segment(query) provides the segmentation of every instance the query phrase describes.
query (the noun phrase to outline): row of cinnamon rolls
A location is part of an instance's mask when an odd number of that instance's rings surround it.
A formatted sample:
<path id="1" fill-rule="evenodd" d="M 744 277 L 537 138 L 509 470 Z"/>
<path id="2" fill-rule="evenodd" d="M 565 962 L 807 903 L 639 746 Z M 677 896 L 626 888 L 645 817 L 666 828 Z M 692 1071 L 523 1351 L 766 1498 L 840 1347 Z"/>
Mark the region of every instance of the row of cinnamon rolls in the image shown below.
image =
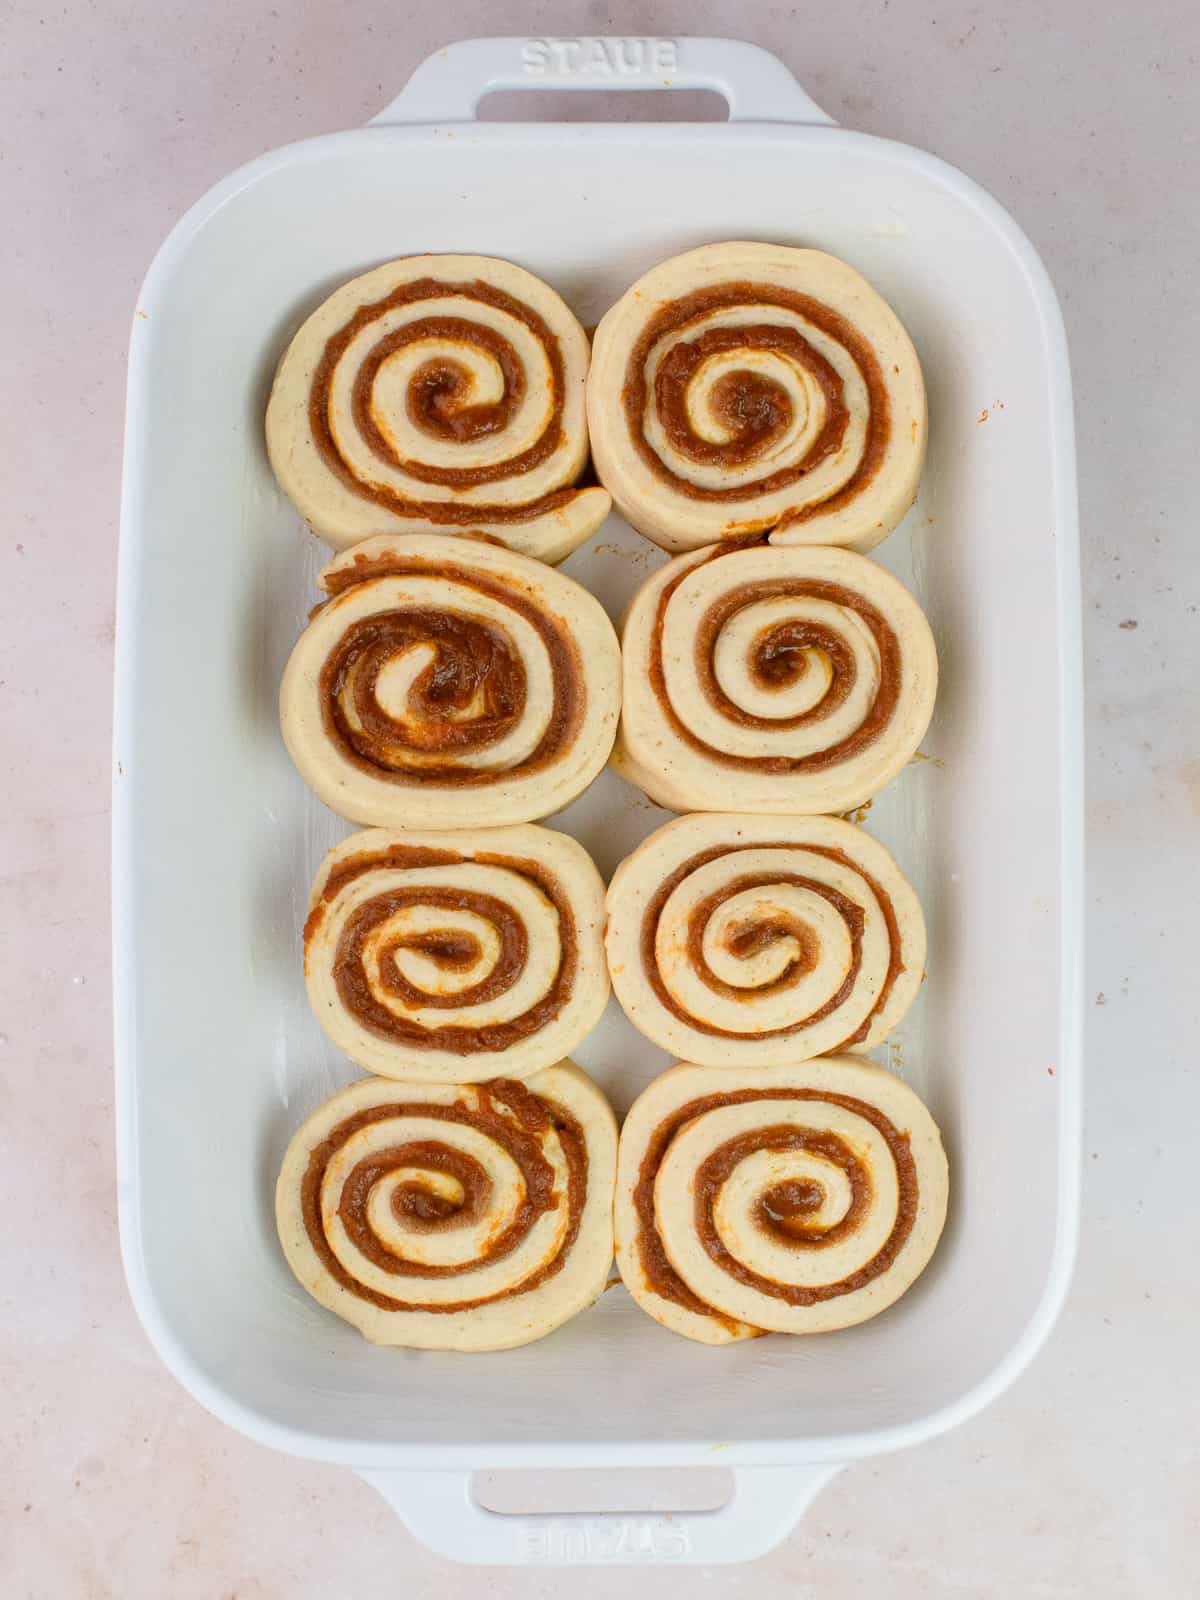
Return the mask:
<path id="1" fill-rule="evenodd" d="M 658 803 L 676 811 L 726 809 L 767 815 L 847 812 L 876 795 L 914 755 L 932 715 L 937 681 L 936 652 L 925 616 L 904 586 L 875 562 L 838 547 L 774 547 L 760 540 L 707 548 L 672 559 L 644 583 L 629 606 L 620 643 L 601 604 L 578 583 L 540 562 L 495 545 L 439 535 L 375 535 L 337 557 L 320 576 L 325 595 L 291 655 L 280 688 L 282 733 L 300 774 L 329 807 L 354 823 L 461 828 L 535 821 L 562 809 L 581 794 L 608 762 Z"/>
<path id="2" fill-rule="evenodd" d="M 632 526 L 674 553 L 759 531 L 781 545 L 833 545 L 868 550 L 897 525 L 915 497 L 926 448 L 926 399 L 919 359 L 897 315 L 855 269 L 822 251 L 734 241 L 705 246 L 659 264 L 634 283 L 601 320 L 592 341 L 556 291 L 509 261 L 470 255 L 416 255 L 387 263 L 339 287 L 304 321 L 282 357 L 267 411 L 267 444 L 278 481 L 319 536 L 340 550 L 376 533 L 480 531 L 523 553 L 556 563 L 596 531 L 614 502 Z M 583 483 L 590 448 L 600 484 Z"/>
<path id="3" fill-rule="evenodd" d="M 925 451 L 925 396 L 916 354 L 892 311 L 851 268 L 817 252 L 727 244 L 689 253 L 646 274 L 588 338 L 557 295 L 519 267 L 478 257 L 410 257 L 345 284 L 306 321 L 284 355 L 267 411 L 268 448 L 278 480 L 317 533 L 339 550 L 281 684 L 283 735 L 298 770 L 327 806 L 367 828 L 330 851 L 314 884 L 304 932 L 304 974 L 314 1013 L 334 1044 L 371 1073 L 318 1108 L 291 1140 L 276 1190 L 280 1238 L 296 1277 L 315 1298 L 379 1343 L 455 1349 L 503 1349 L 542 1336 L 601 1294 L 613 1255 L 634 1298 L 665 1326 L 708 1343 L 849 1326 L 894 1302 L 928 1262 L 946 1214 L 946 1166 L 936 1128 L 913 1091 L 863 1057 L 905 1014 L 923 977 L 926 935 L 917 896 L 885 848 L 836 815 L 870 799 L 913 755 L 932 714 L 937 662 L 926 619 L 904 587 L 863 554 L 897 524 L 914 497 Z M 608 763 L 681 818 L 654 833 L 619 868 L 608 891 L 579 843 L 532 823 L 570 804 Z M 676 555 L 634 596 L 620 642 L 599 602 L 553 566 L 596 529 L 613 502 L 635 527 Z M 634 1025 L 681 1060 L 636 1101 L 619 1134 L 605 1096 L 568 1058 L 605 1009 L 611 984 Z M 581 484 L 590 446 L 600 485 Z"/>
<path id="4" fill-rule="evenodd" d="M 504 1350 L 541 1338 L 593 1304 L 606 1288 L 615 1249 L 620 1276 L 636 1302 L 664 1327 L 705 1344 L 724 1344 L 772 1332 L 806 1334 L 852 1326 L 888 1308 L 910 1287 L 933 1256 L 947 1209 L 947 1166 L 937 1128 L 913 1090 L 863 1056 L 846 1054 L 742 1074 L 681 1063 L 656 1078 L 630 1109 L 619 1135 L 611 1107 L 596 1085 L 569 1060 L 519 1080 L 449 1085 L 366 1077 L 334 1094 L 305 1121 L 288 1146 L 275 1193 L 280 1240 L 295 1277 L 314 1299 L 378 1344 L 464 1351 Z"/>
<path id="5" fill-rule="evenodd" d="M 388 826 L 507 824 L 546 817 L 578 796 L 608 759 L 663 806 L 705 810 L 728 789 L 739 811 L 844 812 L 872 797 L 913 755 L 931 716 L 938 670 L 931 634 L 919 607 L 901 584 L 863 554 L 896 525 L 915 497 L 928 425 L 920 362 L 896 315 L 853 268 L 818 251 L 739 243 L 703 247 L 659 265 L 632 286 L 597 327 L 594 345 L 551 287 L 513 264 L 475 256 L 418 256 L 387 264 L 337 289 L 302 325 L 283 356 L 267 410 L 267 446 L 278 481 L 319 535 L 342 552 L 320 577 L 327 597 L 297 647 L 282 685 L 283 731 L 299 770 L 325 803 L 353 821 Z M 551 568 L 597 528 L 614 501 L 633 526 L 679 556 L 642 585 L 625 619 L 620 649 L 601 605 Z M 579 484 L 590 446 L 602 486 Z"/>
<path id="6" fill-rule="evenodd" d="M 306 984 L 315 1015 L 332 1042 L 375 1075 L 338 1093 L 293 1138 L 276 1190 L 280 1236 L 296 1275 L 313 1296 L 379 1342 L 463 1349 L 503 1348 L 539 1337 L 589 1304 L 603 1291 L 615 1241 L 619 1272 L 637 1301 L 665 1326 L 708 1343 L 849 1326 L 892 1304 L 928 1262 L 946 1214 L 946 1165 L 935 1126 L 915 1093 L 861 1055 L 903 1017 L 922 979 L 926 937 L 918 899 L 890 854 L 859 827 L 842 819 L 693 814 L 660 827 L 619 868 L 608 891 L 582 845 L 533 824 L 479 832 L 364 830 L 332 849 L 315 879 L 304 932 Z M 631 1109 L 620 1134 L 603 1093 L 566 1058 L 596 1023 L 609 997 L 609 981 L 636 1027 L 685 1062 L 655 1080 Z"/>
<path id="7" fill-rule="evenodd" d="M 370 1072 L 401 1080 L 447 1083 L 529 1077 L 569 1055 L 599 1021 L 613 987 L 626 1014 L 647 1038 L 681 1059 L 716 1068 L 770 1068 L 850 1048 L 869 1049 L 887 1037 L 915 1000 L 925 969 L 926 934 L 918 897 L 888 850 L 859 826 L 841 819 L 711 813 L 682 816 L 655 831 L 619 866 L 608 889 L 583 846 L 565 834 L 532 824 L 477 832 L 364 830 L 330 850 L 313 885 L 304 932 L 304 974 L 313 1013 L 333 1044 Z"/>

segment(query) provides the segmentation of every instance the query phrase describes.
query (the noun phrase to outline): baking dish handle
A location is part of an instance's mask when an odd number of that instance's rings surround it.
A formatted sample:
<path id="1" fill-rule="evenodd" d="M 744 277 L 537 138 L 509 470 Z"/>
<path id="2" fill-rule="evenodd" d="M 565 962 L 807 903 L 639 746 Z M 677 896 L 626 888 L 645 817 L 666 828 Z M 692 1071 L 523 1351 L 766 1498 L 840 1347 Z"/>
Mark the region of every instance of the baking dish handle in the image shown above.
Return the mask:
<path id="1" fill-rule="evenodd" d="M 820 1489 L 841 1468 L 837 1463 L 786 1467 L 735 1467 L 733 1495 L 725 1505 L 710 1511 L 644 1514 L 627 1513 L 515 1514 L 495 1512 L 483 1506 L 474 1495 L 471 1471 L 363 1470 L 359 1475 L 382 1495 L 416 1539 L 444 1558 L 469 1564 L 559 1566 L 713 1565 L 749 1561 L 767 1552 L 787 1537 Z"/>
<path id="2" fill-rule="evenodd" d="M 440 124 L 474 121 L 481 97 L 495 90 L 630 90 L 705 89 L 717 92 L 728 102 L 730 120 L 830 124 L 833 120 L 813 102 L 782 62 L 768 51 L 743 41 L 719 38 L 589 37 L 550 38 L 495 37 L 452 43 L 422 61 L 392 103 L 372 119 L 373 124 Z"/>

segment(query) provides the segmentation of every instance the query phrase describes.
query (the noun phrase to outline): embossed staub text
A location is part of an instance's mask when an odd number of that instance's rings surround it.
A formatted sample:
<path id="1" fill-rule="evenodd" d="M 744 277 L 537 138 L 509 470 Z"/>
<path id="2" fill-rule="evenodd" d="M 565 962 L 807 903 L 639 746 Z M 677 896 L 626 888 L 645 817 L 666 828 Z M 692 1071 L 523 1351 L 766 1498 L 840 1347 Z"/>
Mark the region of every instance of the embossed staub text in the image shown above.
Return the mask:
<path id="1" fill-rule="evenodd" d="M 674 71 L 678 64 L 678 44 L 672 39 L 642 37 L 602 38 L 598 36 L 529 39 L 522 47 L 521 58 L 524 71 L 528 76 L 565 75 L 611 79 L 644 77 Z"/>
<path id="2" fill-rule="evenodd" d="M 519 1534 L 520 1560 L 536 1564 L 569 1565 L 575 1564 L 668 1563 L 682 1560 L 690 1553 L 691 1543 L 687 1530 L 681 1526 L 672 1526 L 670 1517 L 610 1517 L 591 1519 L 587 1518 L 523 1520 Z"/>

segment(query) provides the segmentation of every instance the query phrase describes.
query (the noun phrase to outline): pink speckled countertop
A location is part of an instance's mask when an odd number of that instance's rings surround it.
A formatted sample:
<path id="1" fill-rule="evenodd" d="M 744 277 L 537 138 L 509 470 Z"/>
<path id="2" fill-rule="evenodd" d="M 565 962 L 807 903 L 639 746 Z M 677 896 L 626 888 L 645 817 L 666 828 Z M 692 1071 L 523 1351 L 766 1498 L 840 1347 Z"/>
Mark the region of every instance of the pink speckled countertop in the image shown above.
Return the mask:
<path id="1" fill-rule="evenodd" d="M 1061 291 L 1072 347 L 1078 407 L 1089 691 L 1090 969 L 1084 1232 L 1075 1289 L 1055 1337 L 1023 1381 L 987 1414 L 922 1450 L 854 1467 L 832 1482 L 788 1544 L 752 1567 L 703 1573 L 572 1573 L 574 1595 L 729 1593 L 817 1598 L 1193 1596 L 1198 1534 L 1194 1133 L 1200 1113 L 1194 910 L 1200 888 L 1200 735 L 1195 692 L 1200 603 L 1194 381 L 1200 358 L 1194 282 L 1200 244 L 1194 188 L 1200 11 L 1168 0 L 960 5 L 870 0 L 854 7 L 594 4 L 272 5 L 256 0 L 44 6 L 13 0 L 0 19 L 2 277 L 0 683 L 4 720 L 0 1034 L 4 1313 L 0 1323 L 0 1595 L 44 1600 L 229 1600 L 551 1594 L 560 1576 L 453 1568 L 416 1546 L 373 1492 L 347 1472 L 272 1455 L 212 1421 L 167 1376 L 137 1325 L 123 1287 L 114 1222 L 107 900 L 109 688 L 124 351 L 137 286 L 157 243 L 191 200 L 240 161 L 288 140 L 360 123 L 388 100 L 421 56 L 448 38 L 500 32 L 735 32 L 773 48 L 839 122 L 927 147 L 969 171 L 1013 211 L 1042 252 Z M 492 1488 L 498 1504 L 596 1503 L 597 1483 L 572 1490 L 541 1480 Z"/>

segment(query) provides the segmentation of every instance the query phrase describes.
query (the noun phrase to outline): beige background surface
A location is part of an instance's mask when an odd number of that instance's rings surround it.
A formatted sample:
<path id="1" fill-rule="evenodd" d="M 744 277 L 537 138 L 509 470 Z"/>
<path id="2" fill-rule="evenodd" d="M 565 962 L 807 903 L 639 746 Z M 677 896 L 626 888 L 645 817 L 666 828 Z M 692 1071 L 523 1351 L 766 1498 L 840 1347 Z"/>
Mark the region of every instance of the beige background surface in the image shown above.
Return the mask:
<path id="1" fill-rule="evenodd" d="M 1196 375 L 1200 359 L 1196 288 L 1199 10 L 1181 0 L 936 5 L 877 0 L 846 4 L 494 4 L 235 0 L 50 6 L 10 0 L 0 11 L 0 483 L 0 700 L 4 722 L 0 809 L 0 1190 L 3 1196 L 0 1427 L 0 1594 L 56 1600 L 497 1595 L 694 1593 L 829 1597 L 1194 1596 L 1200 1552 L 1196 1359 L 1197 900 L 1200 733 L 1197 716 Z M 1079 426 L 1089 698 L 1090 963 L 1084 1233 L 1074 1292 L 1052 1343 L 1010 1395 L 967 1427 L 918 1451 L 849 1469 L 821 1496 L 790 1543 L 753 1567 L 704 1573 L 537 1574 L 456 1569 L 425 1553 L 350 1473 L 271 1455 L 210 1420 L 167 1376 L 138 1328 L 124 1291 L 116 1245 L 111 1120 L 107 898 L 110 668 L 124 349 L 137 286 L 156 245 L 186 206 L 233 166 L 278 143 L 363 122 L 437 43 L 479 33 L 678 32 L 740 33 L 776 50 L 838 121 L 934 149 L 988 186 L 1031 233 L 1060 289 L 1072 344 Z M 505 1503 L 544 1499 L 545 1483 L 505 1487 Z"/>

